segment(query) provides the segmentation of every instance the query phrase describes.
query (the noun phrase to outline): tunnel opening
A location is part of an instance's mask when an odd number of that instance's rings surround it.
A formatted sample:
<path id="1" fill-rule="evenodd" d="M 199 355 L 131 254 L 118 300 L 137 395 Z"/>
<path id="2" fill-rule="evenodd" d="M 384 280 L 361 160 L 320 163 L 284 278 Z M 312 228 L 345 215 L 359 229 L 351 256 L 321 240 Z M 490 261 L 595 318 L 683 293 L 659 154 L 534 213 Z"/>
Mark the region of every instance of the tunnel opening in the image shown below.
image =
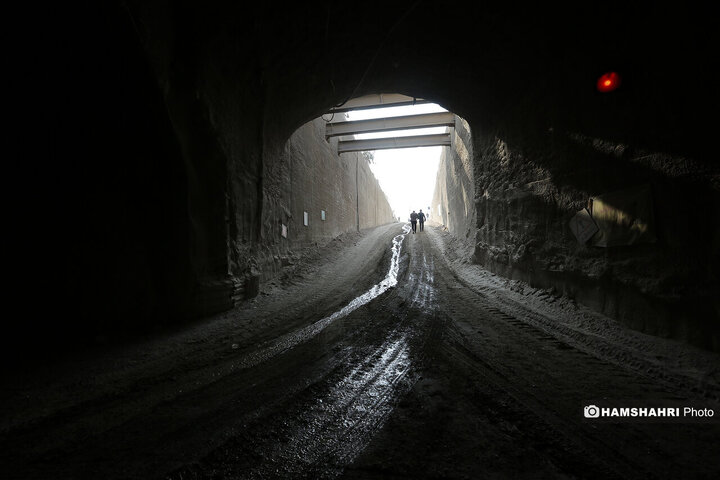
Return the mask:
<path id="1" fill-rule="evenodd" d="M 465 120 L 427 99 L 392 93 L 381 93 L 357 97 L 330 108 L 326 113 L 302 125 L 285 142 L 281 153 L 271 156 L 265 181 L 271 193 L 265 200 L 274 219 L 265 223 L 267 246 L 258 264 L 260 283 L 280 275 L 307 247 L 323 245 L 342 233 L 362 230 L 391 222 L 408 222 L 411 211 L 422 212 L 427 220 L 451 230 L 463 229 L 463 235 L 468 237 L 468 222 L 475 216 L 471 212 L 473 194 L 470 126 Z M 438 168 L 443 168 L 443 175 L 438 175 Z"/>
<path id="2" fill-rule="evenodd" d="M 585 136 L 572 130 L 558 131 L 552 126 L 539 136 L 528 129 L 525 137 L 479 122 L 477 139 L 470 134 L 473 115 L 470 121 L 457 117 L 449 155 L 437 177 L 430 209 L 439 223 L 474 249 L 470 261 L 513 281 L 519 281 L 602 312 L 636 330 L 664 337 L 680 339 L 711 350 L 717 348 L 718 328 L 712 290 L 716 282 L 709 266 L 716 262 L 707 243 L 693 260 L 685 259 L 682 267 L 673 259 L 680 245 L 714 240 L 712 233 L 694 239 L 684 235 L 703 222 L 696 216 L 697 226 L 677 229 L 676 225 L 690 221 L 686 213 L 677 217 L 678 206 L 700 191 L 709 205 L 715 201 L 707 180 L 693 182 L 694 195 L 679 183 L 669 187 L 681 164 L 695 161 L 625 143 Z M 593 228 L 586 238 L 579 237 L 576 228 L 583 213 Z M 615 91 L 617 87 L 607 91 L 597 89 L 598 95 Z M 330 116 L 329 124 L 342 124 Z M 381 128 L 369 123 L 366 128 Z M 596 85 L 588 81 L 588 90 Z"/>
<path id="3" fill-rule="evenodd" d="M 288 4 L 130 1 L 56 6 L 46 29 L 29 26 L 16 47 L 30 68 L 19 73 L 24 133 L 14 176 L 23 191 L 11 200 L 10 305 L 4 324 L 1 460 L 10 477 L 56 478 L 335 477 L 471 478 L 498 477 L 717 477 L 718 430 L 707 419 L 665 418 L 665 425 L 629 418 L 592 419 L 589 413 L 613 407 L 669 407 L 668 399 L 681 399 L 698 410 L 719 412 L 720 250 L 720 173 L 711 118 L 716 108 L 714 15 L 686 6 L 595 4 L 554 7 L 544 3 L 522 9 L 502 4 L 407 2 Z M 379 92 L 401 92 L 413 99 L 431 99 L 458 115 L 437 171 L 430 215 L 448 230 L 408 237 L 397 223 L 362 228 L 406 215 L 381 200 L 366 146 L 326 139 L 329 108 Z M 609 71 L 623 79 L 613 89 L 601 90 Z M 384 292 L 379 302 L 363 301 L 375 286 Z M 36 32 L 42 47 L 23 50 Z M 267 287 L 288 270 L 286 285 Z M 400 264 L 395 287 L 391 283 L 396 256 Z M 300 251 L 311 252 L 291 272 Z"/>
<path id="4" fill-rule="evenodd" d="M 693 28 L 694 14 L 657 9 L 647 12 L 628 7 L 622 16 L 609 9 L 573 10 L 583 20 L 576 25 L 537 7 L 511 15 L 502 8 L 486 15 L 472 7 L 470 16 L 445 12 L 438 6 L 393 7 L 379 23 L 370 14 L 339 5 L 317 15 L 296 6 L 277 20 L 258 6 L 256 24 L 238 34 L 236 20 L 247 13 L 229 4 L 210 11 L 187 6 L 144 8 L 132 3 L 57 14 L 76 29 L 45 54 L 59 79 L 38 150 L 53 161 L 42 181 L 46 195 L 32 206 L 42 212 L 50 198 L 60 199 L 60 209 L 47 213 L 48 230 L 72 232 L 59 239 L 66 254 L 51 271 L 51 297 L 35 320 L 13 327 L 12 337 L 32 345 L 39 323 L 44 343 L 52 347 L 55 333 L 76 344 L 135 331 L 146 331 L 225 311 L 257 294 L 264 261 L 277 266 L 289 260 L 262 245 L 269 238 L 282 241 L 282 206 L 267 198 L 274 191 L 272 159 L 281 156 L 286 140 L 299 126 L 345 100 L 376 92 L 404 92 L 415 99 L 427 96 L 466 119 L 471 132 L 473 186 L 449 212 L 445 225 L 459 225 L 458 234 L 474 244 L 474 260 L 498 274 L 569 293 L 641 330 L 717 349 L 718 307 L 711 293 L 718 287 L 718 228 L 705 214 L 718 211 L 717 168 L 706 116 L 714 91 L 701 58 L 709 57 L 707 32 Z M 578 243 L 567 224 L 592 198 L 650 185 L 656 242 L 593 248 Z M 30 233 L 17 246 L 36 267 L 15 266 L 23 285 L 34 285 L 31 272 L 48 270 L 41 258 L 44 234 L 27 216 L 17 223 Z M 459 35 L 447 49 L 418 26 L 450 15 Z M 297 232 L 310 225 L 334 220 L 323 207 L 292 213 Z M 607 72 L 617 72 L 623 79 L 616 91 L 598 92 L 597 81 Z M 255 40 L 270 21 L 283 34 L 257 47 Z M 54 307 L 76 318 L 71 333 L 53 321 Z M 668 23 L 692 34 L 671 41 L 660 26 Z M 669 67 L 677 73 L 671 90 L 661 81 Z M 110 145 L 119 145 L 103 164 L 96 157 Z M 19 304 L 33 304 L 33 294 L 24 288 Z M 82 143 L 70 125 L 82 125 L 87 141 Z M 367 43 L 346 34 L 354 29 L 365 32 Z M 607 37 L 608 24 L 627 34 Z M 111 251 L 120 253 L 114 261 L 97 262 Z M 112 99 L 103 110 L 96 99 Z M 523 37 L 510 34 L 522 26 Z"/>
<path id="5" fill-rule="evenodd" d="M 394 212 L 399 221 L 407 222 L 411 212 L 423 211 L 425 216 L 429 218 L 432 210 L 431 204 L 439 162 L 445 146 L 451 146 L 453 130 L 456 122 L 454 114 L 428 100 L 422 100 L 420 104 L 415 98 L 415 104 L 408 106 L 394 106 L 382 108 L 348 111 L 345 122 L 360 122 L 365 124 L 368 131 L 355 134 L 353 140 L 368 141 L 365 148 L 384 147 L 372 151 L 371 169 L 376 176 L 387 195 Z M 403 148 L 383 148 L 387 146 L 403 146 Z M 388 130 L 396 125 L 397 130 Z"/>

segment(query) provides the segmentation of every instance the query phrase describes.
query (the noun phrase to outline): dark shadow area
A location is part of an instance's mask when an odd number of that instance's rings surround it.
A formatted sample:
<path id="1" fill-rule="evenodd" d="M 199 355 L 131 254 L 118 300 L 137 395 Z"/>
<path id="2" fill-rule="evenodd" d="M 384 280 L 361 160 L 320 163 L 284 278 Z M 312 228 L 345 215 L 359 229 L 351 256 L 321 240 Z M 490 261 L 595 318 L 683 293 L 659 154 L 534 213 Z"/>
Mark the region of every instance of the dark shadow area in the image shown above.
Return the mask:
<path id="1" fill-rule="evenodd" d="M 38 115 L 22 125 L 26 139 L 20 154 L 21 179 L 28 179 L 16 201 L 14 239 L 23 255 L 11 259 L 11 270 L 17 277 L 17 290 L 10 301 L 18 317 L 8 320 L 3 352 L 15 361 L 43 362 L 79 347 L 130 338 L 137 333 L 147 333 L 165 323 L 185 317 L 192 286 L 189 265 L 189 221 L 187 211 L 187 181 L 178 144 L 160 90 L 129 16 L 118 6 L 65 6 L 57 21 L 76 18 L 37 35 L 55 33 L 33 60 L 41 70 L 24 87 L 36 87 L 23 113 Z M 39 99 L 42 107 L 37 110 L 31 108 Z"/>

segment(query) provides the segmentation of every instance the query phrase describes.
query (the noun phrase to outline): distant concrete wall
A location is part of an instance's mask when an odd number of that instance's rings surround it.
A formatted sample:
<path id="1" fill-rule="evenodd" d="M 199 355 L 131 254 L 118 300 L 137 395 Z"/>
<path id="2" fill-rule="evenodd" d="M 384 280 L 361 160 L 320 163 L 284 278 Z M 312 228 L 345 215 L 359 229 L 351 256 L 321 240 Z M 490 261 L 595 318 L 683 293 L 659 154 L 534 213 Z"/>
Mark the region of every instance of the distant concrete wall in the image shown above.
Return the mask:
<path id="1" fill-rule="evenodd" d="M 430 222 L 440 224 L 444 226 L 457 237 L 469 238 L 475 234 L 475 205 L 474 201 L 475 190 L 473 168 L 472 143 L 471 133 L 469 124 L 463 119 L 456 116 L 455 127 L 451 132 L 452 145 L 442 149 L 431 209 Z"/>
<path id="2" fill-rule="evenodd" d="M 304 248 L 322 244 L 343 233 L 373 227 L 394 221 L 393 213 L 386 196 L 370 169 L 368 162 L 360 152 L 337 154 L 337 138 L 325 139 L 325 122 L 321 117 L 300 127 L 288 140 L 281 152 L 267 154 L 264 177 L 264 199 L 262 241 L 255 255 L 257 260 L 255 275 L 259 275 L 261 281 L 266 281 L 279 273 L 283 265 Z M 283 225 L 288 236 L 283 236 Z"/>
<path id="3" fill-rule="evenodd" d="M 359 223 L 360 229 L 368 228 L 395 221 L 396 219 L 385 194 L 371 170 L 367 161 L 358 153 L 343 153 L 340 160 L 352 170 L 353 163 L 355 164 L 358 172 L 358 181 L 359 189 L 355 189 L 360 193 L 358 198 L 359 212 Z M 345 231 L 353 229 L 349 228 Z"/>

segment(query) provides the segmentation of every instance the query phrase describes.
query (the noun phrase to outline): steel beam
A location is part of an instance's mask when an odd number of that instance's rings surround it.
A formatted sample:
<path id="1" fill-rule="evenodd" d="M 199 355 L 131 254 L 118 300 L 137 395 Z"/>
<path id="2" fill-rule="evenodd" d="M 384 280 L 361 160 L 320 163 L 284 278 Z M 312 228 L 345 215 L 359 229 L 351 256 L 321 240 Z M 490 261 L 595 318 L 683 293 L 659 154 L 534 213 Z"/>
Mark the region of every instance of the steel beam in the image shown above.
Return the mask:
<path id="1" fill-rule="evenodd" d="M 435 146 L 451 146 L 451 140 L 450 133 L 445 134 L 423 135 L 360 140 L 342 141 L 338 142 L 338 153 L 342 153 L 358 151 L 368 151 L 385 149 L 404 148 Z"/>
<path id="2" fill-rule="evenodd" d="M 434 113 L 373 119 L 352 121 L 326 123 L 326 138 L 336 136 L 399 130 L 422 128 L 454 126 L 455 122 L 455 114 L 448 112 L 442 112 L 438 113 Z"/>
<path id="3" fill-rule="evenodd" d="M 409 105 L 430 103 L 429 101 L 399 94 L 374 94 L 355 98 L 349 100 L 340 106 L 330 109 L 328 113 L 339 113 L 354 110 L 359 110 L 400 106 L 405 106 Z"/>

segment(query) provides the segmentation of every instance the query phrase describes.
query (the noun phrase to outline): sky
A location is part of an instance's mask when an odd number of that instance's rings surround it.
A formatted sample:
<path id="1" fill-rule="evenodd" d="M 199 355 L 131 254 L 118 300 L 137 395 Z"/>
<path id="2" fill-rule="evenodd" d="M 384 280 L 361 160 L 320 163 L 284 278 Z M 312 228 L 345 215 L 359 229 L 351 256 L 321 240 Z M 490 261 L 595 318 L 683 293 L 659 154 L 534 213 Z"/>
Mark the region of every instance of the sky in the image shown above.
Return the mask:
<path id="1" fill-rule="evenodd" d="M 402 221 L 408 220 L 411 210 L 427 212 L 431 203 L 439 161 L 443 146 L 380 150 L 374 151 L 374 162 L 370 167 L 388 198 L 391 208 Z M 350 111 L 347 120 L 361 120 L 375 118 L 447 111 L 436 104 L 417 104 L 419 105 Z M 355 136 L 356 139 L 363 139 L 413 135 L 445 133 L 445 127 L 430 128 L 361 134 Z"/>

